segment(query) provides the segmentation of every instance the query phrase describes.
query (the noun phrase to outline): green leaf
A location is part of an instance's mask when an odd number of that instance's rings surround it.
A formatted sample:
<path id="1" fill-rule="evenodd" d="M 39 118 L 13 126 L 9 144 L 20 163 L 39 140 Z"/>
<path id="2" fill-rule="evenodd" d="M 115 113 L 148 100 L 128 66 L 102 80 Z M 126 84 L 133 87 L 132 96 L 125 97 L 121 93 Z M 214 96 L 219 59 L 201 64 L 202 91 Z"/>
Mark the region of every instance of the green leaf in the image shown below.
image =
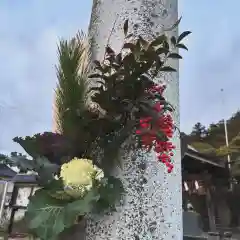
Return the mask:
<path id="1" fill-rule="evenodd" d="M 164 41 L 163 43 L 163 47 L 168 50 L 169 50 L 170 46 L 169 48 L 169 44 L 168 41 Z"/>
<path id="2" fill-rule="evenodd" d="M 133 53 L 131 53 L 127 55 L 123 58 L 123 64 L 125 69 L 125 73 L 126 75 L 130 73 L 128 73 L 130 67 L 135 64 L 135 59 Z"/>
<path id="3" fill-rule="evenodd" d="M 68 228 L 74 224 L 78 216 L 82 216 L 92 211 L 94 203 L 100 198 L 96 191 L 91 191 L 82 199 L 69 203 L 52 198 L 48 193 L 48 191 L 41 189 L 36 192 L 34 196 L 30 198 L 26 214 L 26 218 L 29 223 L 29 227 L 35 235 L 43 240 L 53 240 L 57 239 L 58 235 L 66 228 Z"/>
<path id="4" fill-rule="evenodd" d="M 153 76 L 157 76 L 157 74 L 158 74 L 161 67 L 162 67 L 164 63 L 163 60 L 162 62 L 160 58 L 156 58 L 155 63 L 155 75 Z"/>
<path id="5" fill-rule="evenodd" d="M 176 69 L 173 68 L 169 66 L 165 66 L 163 67 L 159 70 L 166 72 L 176 72 Z"/>
<path id="6" fill-rule="evenodd" d="M 122 60 L 122 55 L 120 52 L 118 55 L 117 53 L 115 60 L 117 64 L 121 64 Z"/>
<path id="7" fill-rule="evenodd" d="M 64 190 L 64 186 L 62 180 L 60 179 L 58 180 L 54 179 L 48 184 L 44 186 L 44 188 L 51 197 L 58 200 L 69 201 L 73 200 L 73 198 L 67 194 L 66 193 Z"/>
<path id="8" fill-rule="evenodd" d="M 118 158 L 119 150 L 120 149 L 122 145 L 131 134 L 135 124 L 135 121 L 129 121 L 129 122 L 124 125 L 126 126 L 124 126 L 113 134 L 111 138 L 111 142 L 110 144 L 108 143 L 104 148 L 104 152 L 103 157 L 101 161 L 101 165 L 105 171 L 111 171 L 114 164 L 116 165 L 116 163 L 120 166 L 121 163 L 118 162 Z"/>
<path id="9" fill-rule="evenodd" d="M 170 53 L 168 56 L 168 58 L 177 59 L 182 59 L 182 55 L 181 57 L 178 53 Z"/>
<path id="10" fill-rule="evenodd" d="M 100 197 L 98 206 L 100 211 L 105 209 L 108 208 L 112 208 L 115 204 L 116 202 L 120 200 L 121 197 L 124 192 L 124 188 L 122 183 L 121 180 L 112 176 L 110 176 L 106 178 L 101 181 L 105 181 L 104 182 L 99 189 Z M 107 184 L 103 184 L 106 182 L 107 182 Z M 102 206 L 102 210 L 101 208 Z"/>
<path id="11" fill-rule="evenodd" d="M 149 47 L 149 42 L 144 39 L 142 38 L 144 37 L 139 36 L 139 41 L 143 48 L 146 49 L 147 49 L 148 45 Z"/>
<path id="12" fill-rule="evenodd" d="M 171 43 L 175 46 L 177 42 L 176 38 L 174 37 L 176 36 L 172 36 L 171 39 Z"/>
<path id="13" fill-rule="evenodd" d="M 94 60 L 93 63 L 94 63 L 96 68 L 101 69 L 102 69 L 102 67 L 100 61 L 96 60 Z"/>
<path id="14" fill-rule="evenodd" d="M 155 51 L 157 55 L 165 54 L 165 55 L 169 53 L 169 50 L 162 47 L 159 48 Z"/>
<path id="15" fill-rule="evenodd" d="M 85 109 L 85 103 L 87 87 L 88 75 L 90 71 L 90 53 L 89 46 L 87 43 L 87 36 L 82 33 L 71 39 L 67 41 L 65 40 L 61 40 L 58 47 L 58 56 L 57 75 L 58 83 L 57 81 L 56 98 L 56 116 L 57 130 L 63 134 L 68 137 L 74 138 L 80 125 L 76 119 L 79 119 L 77 112 L 81 112 L 82 113 Z M 101 68 L 101 64 L 97 61 L 95 61 L 96 67 Z"/>
<path id="16" fill-rule="evenodd" d="M 109 55 L 114 55 L 115 53 L 113 49 L 109 46 L 107 46 L 106 49 L 106 53 Z"/>
<path id="17" fill-rule="evenodd" d="M 38 180 L 39 184 L 44 186 L 45 185 L 49 183 L 54 179 L 54 175 L 59 171 L 60 166 L 59 166 L 55 164 L 50 163 L 47 158 L 41 157 L 39 157 L 32 161 L 36 162 L 35 163 L 35 167 L 34 172 L 35 170 L 38 174 Z"/>
<path id="18" fill-rule="evenodd" d="M 93 73 L 95 74 L 91 74 L 87 77 L 90 78 L 102 78 L 102 75 L 97 73 Z"/>
<path id="19" fill-rule="evenodd" d="M 123 48 L 124 49 L 129 49 L 133 52 L 134 51 L 136 46 L 134 45 L 136 44 L 130 43 L 124 43 Z"/>
<path id="20" fill-rule="evenodd" d="M 64 205 L 61 204 L 61 202 L 53 198 L 51 198 L 47 191 L 42 189 L 35 192 L 35 196 L 31 197 L 27 209 L 26 214 L 26 218 L 29 223 L 28 227 L 40 238 L 44 240 L 50 239 L 55 240 L 58 234 L 63 231 L 65 227 L 63 214 L 64 210 Z"/>
<path id="21" fill-rule="evenodd" d="M 177 40 L 177 43 L 179 43 L 187 36 L 193 32 L 190 31 L 186 31 L 181 34 L 180 35 Z"/>
<path id="22" fill-rule="evenodd" d="M 184 49 L 188 51 L 188 48 L 183 44 L 180 43 L 175 45 L 177 46 L 175 47 L 179 48 Z"/>
<path id="23" fill-rule="evenodd" d="M 86 214 L 91 212 L 94 207 L 94 205 L 100 198 L 100 196 L 98 192 L 93 189 L 90 191 L 89 191 L 87 195 L 82 199 L 77 200 L 66 205 L 65 210 L 66 219 L 64 220 L 70 221 L 71 224 L 71 221 L 75 221 L 76 217 L 80 215 L 82 216 Z"/>
<path id="24" fill-rule="evenodd" d="M 157 46 L 164 43 L 167 39 L 166 35 L 161 35 L 159 36 L 150 43 L 151 48 L 152 47 Z"/>
<path id="25" fill-rule="evenodd" d="M 38 136 L 37 134 L 32 137 L 26 136 L 25 138 L 19 137 L 12 138 L 14 142 L 19 144 L 29 155 L 33 157 L 33 158 L 38 156 L 39 154 L 39 147 L 37 145 L 37 137 L 41 135 L 39 134 Z"/>
<path id="26" fill-rule="evenodd" d="M 124 35 L 127 36 L 128 30 L 128 21 L 129 23 L 128 19 L 126 20 L 125 20 L 123 28 L 124 32 Z"/>

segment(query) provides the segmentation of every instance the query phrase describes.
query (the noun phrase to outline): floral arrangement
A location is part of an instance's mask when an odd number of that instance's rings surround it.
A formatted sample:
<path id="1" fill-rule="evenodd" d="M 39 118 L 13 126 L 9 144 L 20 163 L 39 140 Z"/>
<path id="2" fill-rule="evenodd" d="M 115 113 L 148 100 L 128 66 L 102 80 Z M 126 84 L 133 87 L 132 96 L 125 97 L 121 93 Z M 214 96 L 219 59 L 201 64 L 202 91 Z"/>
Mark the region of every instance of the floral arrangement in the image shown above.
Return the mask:
<path id="1" fill-rule="evenodd" d="M 169 173 L 174 169 L 171 160 L 175 148 L 171 142 L 175 128 L 171 114 L 174 110 L 173 106 L 164 99 L 164 91 L 166 87 L 165 83 L 155 84 L 156 79 L 161 72 L 175 72 L 176 70 L 166 64 L 168 59 L 181 59 L 181 57 L 175 50 L 179 48 L 188 49 L 181 41 L 191 32 L 184 32 L 176 39 L 173 35 L 170 39 L 164 34 L 156 37 L 150 41 L 128 33 L 128 20 L 123 27 L 125 38 L 121 51 L 117 53 L 108 45 L 102 62 L 94 60 L 95 72 L 90 75 L 89 61 L 82 57 L 89 57 L 87 45 L 80 34 L 69 42 L 61 40 L 58 51 L 59 65 L 57 69 L 58 83 L 56 94 L 58 133 L 47 132 L 24 138 L 18 137 L 12 139 L 17 143 L 30 155 L 31 159 L 21 154 L 13 153 L 9 156 L 0 155 L 0 160 L 12 166 L 17 166 L 21 172 L 34 171 L 40 188 L 30 200 L 26 214 L 26 218 L 30 231 L 39 238 L 43 240 L 52 240 L 57 239 L 60 233 L 77 223 L 88 214 L 95 213 L 100 213 L 106 210 L 113 210 L 116 203 L 121 197 L 124 192 L 121 180 L 112 176 L 112 167 L 120 163 L 116 161 L 119 151 L 124 143 L 130 139 L 135 139 L 127 144 L 129 148 L 155 151 L 160 162 L 165 164 Z M 88 84 L 91 79 L 98 84 L 90 87 Z M 176 27 L 180 21 L 171 28 Z"/>

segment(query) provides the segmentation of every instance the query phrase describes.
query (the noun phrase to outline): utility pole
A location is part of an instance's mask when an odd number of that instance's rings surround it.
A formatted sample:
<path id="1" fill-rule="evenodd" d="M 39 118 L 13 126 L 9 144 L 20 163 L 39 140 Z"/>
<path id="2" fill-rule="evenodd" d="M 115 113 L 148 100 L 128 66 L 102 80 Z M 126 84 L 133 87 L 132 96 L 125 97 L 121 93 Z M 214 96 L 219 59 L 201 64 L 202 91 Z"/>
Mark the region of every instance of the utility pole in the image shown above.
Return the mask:
<path id="1" fill-rule="evenodd" d="M 227 122 L 224 116 L 223 118 L 224 124 L 225 140 L 227 148 L 229 147 L 228 131 L 227 126 Z M 227 156 L 227 160 L 229 172 L 231 171 L 231 159 L 229 153 Z M 224 110 L 225 102 L 224 93 L 224 89 L 222 87 L 221 91 L 222 95 L 222 102 L 223 108 Z M 230 182 L 230 190 L 232 190 L 232 182 Z"/>

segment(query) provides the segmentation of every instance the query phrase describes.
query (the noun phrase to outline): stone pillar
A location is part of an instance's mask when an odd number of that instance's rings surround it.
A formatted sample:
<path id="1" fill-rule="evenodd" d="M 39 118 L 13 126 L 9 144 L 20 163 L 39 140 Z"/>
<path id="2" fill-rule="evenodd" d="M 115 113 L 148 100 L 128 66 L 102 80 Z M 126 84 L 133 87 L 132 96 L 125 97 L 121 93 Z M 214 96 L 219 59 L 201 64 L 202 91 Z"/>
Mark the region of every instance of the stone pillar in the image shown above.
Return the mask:
<path id="1" fill-rule="evenodd" d="M 165 167 L 156 161 L 155 153 L 137 155 L 128 153 L 122 155 L 122 169 L 118 169 L 115 174 L 122 179 L 126 192 L 122 203 L 117 207 L 117 211 L 103 216 L 95 216 L 88 223 L 86 240 L 141 240 L 145 239 L 164 240 L 182 240 L 182 200 L 181 177 L 181 164 L 180 141 L 179 134 L 176 132 L 172 142 L 176 145 L 176 151 L 173 160 L 175 166 L 173 173 L 168 174 Z M 123 42 L 123 24 L 126 19 L 129 19 L 129 31 L 149 38 L 155 33 L 161 33 L 163 29 L 172 26 L 178 19 L 178 0 L 93 0 L 93 7 L 89 31 L 91 43 L 91 53 L 94 60 L 102 60 L 107 42 L 115 51 L 119 51 Z M 175 123 L 179 128 L 179 77 L 178 73 L 172 73 L 158 79 L 168 81 L 166 97 L 176 108 L 174 119 Z M 172 60 L 169 64 L 178 70 L 178 60 Z M 177 29 L 170 33 L 177 35 Z"/>

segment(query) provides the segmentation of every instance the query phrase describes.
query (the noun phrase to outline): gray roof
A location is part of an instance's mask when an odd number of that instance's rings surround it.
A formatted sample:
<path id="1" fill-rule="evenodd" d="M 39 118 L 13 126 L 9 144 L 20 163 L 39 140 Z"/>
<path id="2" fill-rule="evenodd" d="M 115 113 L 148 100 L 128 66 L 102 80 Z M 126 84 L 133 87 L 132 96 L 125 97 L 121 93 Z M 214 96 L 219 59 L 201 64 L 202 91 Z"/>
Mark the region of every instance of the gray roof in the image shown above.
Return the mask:
<path id="1" fill-rule="evenodd" d="M 31 175 L 29 174 L 18 174 L 16 175 L 14 176 L 16 177 L 13 177 L 12 181 L 20 183 L 36 183 L 37 179 L 36 180 L 36 175 L 32 174 Z"/>
<path id="2" fill-rule="evenodd" d="M 32 174 L 19 174 L 13 170 L 5 164 L 0 164 L 0 178 L 4 178 L 5 179 L 10 180 L 17 183 L 36 183 L 36 175 Z"/>
<path id="3" fill-rule="evenodd" d="M 7 178 L 13 178 L 17 173 L 5 164 L 0 164 L 0 177 Z"/>
<path id="4" fill-rule="evenodd" d="M 36 183 L 36 175 L 30 174 L 32 175 L 26 174 L 19 174 L 15 175 L 15 177 L 13 177 L 12 181 L 16 182 L 17 183 Z"/>

